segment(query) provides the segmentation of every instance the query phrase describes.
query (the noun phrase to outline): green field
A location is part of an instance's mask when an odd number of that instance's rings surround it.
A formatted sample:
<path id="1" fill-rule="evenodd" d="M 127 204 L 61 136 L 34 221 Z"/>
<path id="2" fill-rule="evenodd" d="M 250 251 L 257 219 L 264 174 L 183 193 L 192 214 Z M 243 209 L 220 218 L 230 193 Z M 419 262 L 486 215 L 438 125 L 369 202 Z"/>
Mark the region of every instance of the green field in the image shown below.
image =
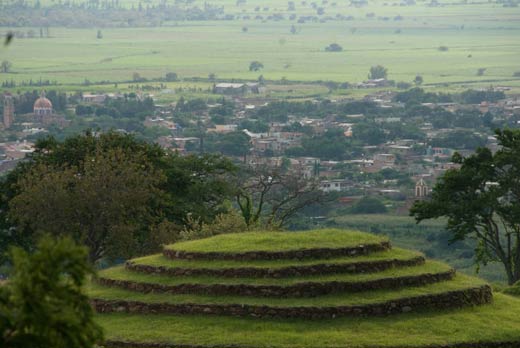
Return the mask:
<path id="1" fill-rule="evenodd" d="M 351 7 L 343 2 L 336 6 L 326 5 L 323 17 L 341 15 L 354 17 L 351 21 L 300 22 L 288 20 L 285 2 L 265 1 L 248 1 L 246 5 L 236 6 L 234 1 L 209 1 L 225 6 L 225 12 L 237 16 L 235 20 L 164 23 L 162 27 L 150 28 L 103 28 L 103 39 L 96 39 L 97 29 L 50 28 L 51 38 L 18 39 L 7 49 L 0 51 L 1 58 L 13 62 L 12 73 L 0 75 L 0 82 L 8 80 L 22 81 L 51 80 L 77 89 L 86 79 L 95 84 L 101 81 L 111 81 L 103 89 L 113 89 L 113 82 L 131 81 L 134 71 L 148 79 L 158 79 L 168 72 L 177 72 L 180 78 L 206 77 L 213 73 L 220 79 L 242 79 L 255 80 L 261 73 L 266 79 L 277 80 L 284 78 L 294 81 L 327 80 L 356 83 L 366 79 L 369 67 L 380 63 L 388 68 L 390 79 L 409 82 L 418 74 L 423 76 L 425 85 L 446 83 L 459 88 L 495 85 L 520 86 L 520 79 L 512 77 L 514 72 L 520 71 L 518 57 L 520 53 L 520 8 L 506 8 L 494 3 L 447 3 L 443 6 L 430 7 L 423 1 L 414 6 L 399 6 L 381 1 L 372 1 L 365 7 Z M 184 82 L 167 84 L 168 88 L 186 87 L 207 88 L 212 84 L 204 83 Z M 309 5 L 302 6 L 297 2 L 295 14 L 299 16 L 316 13 Z M 257 14 L 265 17 L 279 13 L 284 14 L 287 18 L 281 21 L 253 19 Z M 254 60 L 262 62 L 266 68 L 256 72 L 249 72 L 249 63 Z M 334 41 L 343 47 L 343 52 L 326 52 L 325 47 Z M 484 76 L 476 76 L 479 68 L 486 68 Z M 291 25 L 295 25 L 298 33 L 290 34 Z M 439 46 L 447 46 L 448 52 L 438 51 Z M 373 18 L 366 18 L 367 13 L 375 13 Z M 253 9 L 259 5 L 263 8 L 258 12 Z M 307 91 L 303 94 L 313 95 L 315 91 Z M 100 87 L 89 86 L 93 91 Z M 242 32 L 244 26 L 248 31 Z"/>

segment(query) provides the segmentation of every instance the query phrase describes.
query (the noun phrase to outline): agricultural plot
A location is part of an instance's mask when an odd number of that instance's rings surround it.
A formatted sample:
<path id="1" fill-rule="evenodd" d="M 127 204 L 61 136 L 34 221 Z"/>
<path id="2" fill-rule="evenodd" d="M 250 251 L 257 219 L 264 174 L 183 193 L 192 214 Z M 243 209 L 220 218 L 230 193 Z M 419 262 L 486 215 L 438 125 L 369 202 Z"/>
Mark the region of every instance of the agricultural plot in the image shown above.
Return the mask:
<path id="1" fill-rule="evenodd" d="M 324 12 L 321 16 L 310 2 L 295 2 L 295 11 L 288 11 L 286 2 L 264 1 L 213 1 L 208 3 L 221 6 L 234 19 L 217 21 L 183 21 L 162 23 L 162 27 L 138 28 L 50 28 L 50 38 L 28 38 L 15 40 L 9 48 L 1 51 L 2 59 L 12 62 L 11 73 L 0 74 L 0 82 L 49 80 L 68 87 L 97 89 L 96 85 L 103 83 L 103 89 L 114 89 L 116 83 L 131 82 L 136 72 L 142 78 L 153 81 L 162 78 L 167 72 L 176 72 L 181 79 L 198 77 L 206 79 L 211 74 L 222 80 L 240 79 L 255 80 L 261 75 L 267 80 L 312 81 L 328 81 L 357 83 L 366 79 L 370 66 L 380 64 L 388 68 L 388 79 L 411 83 L 417 74 L 423 77 L 425 86 L 449 88 L 484 87 L 494 85 L 520 87 L 520 77 L 512 77 L 520 68 L 517 58 L 520 53 L 520 9 L 516 7 L 506 8 L 496 3 L 446 3 L 442 6 L 431 7 L 423 1 L 413 6 L 403 6 L 393 2 L 371 1 L 366 6 L 356 7 L 344 2 L 320 4 Z M 256 71 L 249 71 L 250 61 L 260 61 L 265 68 Z M 334 42 L 344 49 L 340 52 L 329 52 L 324 49 Z M 312 95 L 328 93 L 326 89 L 307 90 L 304 94 Z M 102 30 L 103 38 L 97 39 L 97 29 Z M 193 83 L 184 81 L 181 86 L 189 87 Z M 312 15 L 316 20 L 299 20 Z M 194 5 L 203 6 L 203 2 L 195 0 Z M 279 96 L 291 95 L 280 90 Z M 166 83 L 168 89 L 175 83 Z M 278 14 L 284 19 L 275 19 Z M 22 31 L 30 28 L 15 28 Z"/>
<path id="2" fill-rule="evenodd" d="M 88 288 L 93 304 L 98 313 L 97 320 L 106 329 L 108 347 L 129 346 L 138 347 L 179 345 L 225 347 L 413 347 L 459 346 L 484 347 L 502 342 L 520 343 L 516 313 L 520 306 L 520 301 L 505 295 L 493 295 L 489 286 L 480 280 L 458 274 L 446 264 L 428 261 L 418 253 L 392 248 L 387 238 L 346 230 L 320 230 L 316 231 L 276 233 L 269 232 L 222 235 L 204 240 L 180 243 L 166 247 L 162 254 L 132 260 L 124 266 L 103 270 Z"/>

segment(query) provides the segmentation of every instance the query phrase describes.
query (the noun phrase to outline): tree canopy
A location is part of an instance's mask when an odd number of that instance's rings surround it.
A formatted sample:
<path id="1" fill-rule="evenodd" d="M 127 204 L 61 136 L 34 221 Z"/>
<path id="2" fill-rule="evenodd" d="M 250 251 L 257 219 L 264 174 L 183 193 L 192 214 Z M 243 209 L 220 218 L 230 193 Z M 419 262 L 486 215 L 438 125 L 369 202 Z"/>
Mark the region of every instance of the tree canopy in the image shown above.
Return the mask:
<path id="1" fill-rule="evenodd" d="M 38 236 L 45 232 L 70 235 L 90 248 L 90 259 L 127 257 L 156 250 L 162 242 L 173 239 L 190 213 L 193 218 L 210 223 L 217 215 L 226 211 L 225 202 L 233 197 L 235 189 L 228 178 L 234 174 L 236 168 L 229 160 L 219 155 L 197 155 L 181 156 L 166 152 L 157 145 L 138 140 L 134 137 L 113 132 L 97 134 L 89 132 L 59 141 L 51 136 L 36 142 L 36 150 L 28 160 L 21 163 L 0 181 L 0 251 L 5 250 L 8 245 L 18 245 L 30 250 Z"/>
<path id="2" fill-rule="evenodd" d="M 373 66 L 370 68 L 369 75 L 369 79 L 383 79 L 387 77 L 387 68 L 383 67 L 385 66 L 378 65 L 377 66 Z"/>
<path id="3" fill-rule="evenodd" d="M 87 249 L 76 245 L 70 238 L 54 240 L 48 236 L 39 241 L 36 251 L 32 255 L 19 248 L 14 248 L 10 251 L 13 273 L 8 283 L 0 287 L 0 346 L 6 348 L 91 348 L 103 338 L 101 328 L 94 322 L 92 309 L 87 298 L 82 289 L 88 275 L 94 273 L 87 261 Z"/>
<path id="4" fill-rule="evenodd" d="M 418 222 L 427 219 L 442 217 L 448 217 L 447 227 L 452 233 L 452 240 L 463 240 L 467 238 L 473 238 L 477 240 L 476 265 L 491 262 L 499 262 L 504 266 L 510 285 L 520 280 L 520 130 L 497 130 L 496 133 L 499 144 L 503 147 L 494 154 L 487 148 L 478 148 L 475 154 L 465 158 L 457 154 L 453 155 L 453 162 L 460 164 L 460 169 L 450 169 L 439 179 L 434 188 L 430 199 L 423 201 L 416 202 L 410 212 Z"/>

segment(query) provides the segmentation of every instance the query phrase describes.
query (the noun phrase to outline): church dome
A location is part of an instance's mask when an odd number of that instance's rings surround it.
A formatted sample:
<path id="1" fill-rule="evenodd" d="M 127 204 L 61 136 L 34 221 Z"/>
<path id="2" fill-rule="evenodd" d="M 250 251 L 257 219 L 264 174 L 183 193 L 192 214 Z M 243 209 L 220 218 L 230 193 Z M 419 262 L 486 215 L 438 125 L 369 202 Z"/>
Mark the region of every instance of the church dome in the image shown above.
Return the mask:
<path id="1" fill-rule="evenodd" d="M 35 109 L 52 109 L 52 104 L 50 100 L 43 96 L 42 96 L 35 101 L 34 106 Z"/>

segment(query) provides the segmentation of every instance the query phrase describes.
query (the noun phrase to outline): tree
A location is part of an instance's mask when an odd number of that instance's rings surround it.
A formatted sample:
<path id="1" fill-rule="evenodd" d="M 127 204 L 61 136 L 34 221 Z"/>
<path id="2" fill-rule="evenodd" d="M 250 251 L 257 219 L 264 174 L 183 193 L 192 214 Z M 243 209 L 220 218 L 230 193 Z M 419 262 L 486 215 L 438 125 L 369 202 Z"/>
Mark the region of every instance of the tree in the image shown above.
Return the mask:
<path id="1" fill-rule="evenodd" d="M 163 222 L 161 210 L 166 204 L 165 193 L 158 187 L 165 183 L 165 177 L 151 166 L 143 154 L 130 155 L 119 149 L 104 151 L 97 147 L 95 154 L 84 158 L 84 162 L 77 166 L 58 166 L 41 164 L 36 166 L 17 183 L 21 192 L 9 202 L 10 217 L 20 230 L 30 231 L 37 236 L 47 232 L 53 235 L 69 235 L 89 248 L 89 258 L 92 263 L 104 258 L 125 258 L 149 250 L 157 249 L 160 243 L 166 241 L 155 235 L 153 227 Z M 155 245 L 150 248 L 144 246 Z"/>
<path id="2" fill-rule="evenodd" d="M 387 68 L 383 67 L 385 66 L 378 65 L 377 66 L 373 66 L 370 68 L 370 72 L 368 78 L 371 79 L 386 79 L 387 77 Z"/>
<path id="3" fill-rule="evenodd" d="M 111 132 L 94 134 L 87 132 L 59 141 L 52 136 L 36 141 L 34 152 L 0 180 L 0 257 L 10 244 L 20 246 L 27 250 L 32 250 L 37 234 L 31 227 L 30 213 L 38 219 L 47 218 L 45 223 L 50 225 L 51 231 L 59 233 L 84 231 L 96 221 L 102 225 L 91 227 L 96 231 L 102 230 L 103 225 L 107 228 L 113 225 L 120 229 L 126 226 L 127 230 L 114 230 L 110 235 L 120 232 L 125 238 L 118 240 L 107 239 L 106 243 L 112 256 L 134 253 L 138 254 L 150 252 L 157 248 L 162 241 L 175 237 L 175 233 L 179 232 L 189 213 L 196 219 L 209 223 L 218 215 L 227 211 L 226 202 L 234 197 L 235 189 L 232 178 L 237 170 L 230 160 L 220 155 L 194 155 L 182 156 L 166 152 L 157 145 L 138 140 L 134 136 Z M 64 219 L 69 219 L 76 207 L 74 219 L 87 219 L 89 215 L 102 210 L 101 204 L 107 205 L 107 212 L 95 217 L 92 223 L 70 224 Z M 13 201 L 23 193 L 25 202 L 37 210 L 31 212 L 25 206 L 21 212 L 12 211 Z M 52 191 L 53 201 L 46 197 L 38 182 L 28 182 L 29 175 L 33 177 L 41 172 L 42 183 Z M 42 205 L 37 207 L 30 199 L 30 194 L 24 188 L 39 193 L 38 199 Z M 122 247 L 133 229 L 137 234 L 120 254 L 117 247 Z M 25 224 L 22 226 L 8 216 L 22 214 Z M 58 220 L 56 224 L 67 228 L 62 231 L 51 225 L 53 213 Z M 92 187 L 91 192 L 87 192 L 84 199 L 80 194 L 80 189 L 89 189 L 88 182 Z M 108 214 L 115 214 L 119 211 L 122 215 L 110 222 Z M 68 205 L 57 198 L 60 193 L 71 203 Z M 91 174 L 82 182 L 87 165 Z M 92 162 L 87 159 L 103 158 L 103 162 Z M 134 200 L 132 194 L 141 195 L 133 203 L 126 200 Z M 72 176 L 76 169 L 80 170 L 81 176 Z M 112 164 L 107 156 L 117 156 Z M 66 187 L 64 182 L 71 182 L 74 186 Z M 135 192 L 125 192 L 137 185 Z M 56 177 L 56 182 L 52 182 L 50 176 Z M 101 175 L 111 175 L 105 180 Z M 120 206 L 112 198 L 118 198 Z M 134 213 L 123 211 L 130 208 Z M 36 216 L 35 211 L 43 214 Z M 110 184 L 110 188 L 102 190 Z M 73 201 L 78 196 L 78 202 Z M 22 187 L 19 183 L 27 185 Z"/>
<path id="4" fill-rule="evenodd" d="M 12 67 L 12 63 L 9 61 L 8 61 L 5 60 L 0 63 L 0 71 L 3 73 L 9 73 Z"/>
<path id="5" fill-rule="evenodd" d="M 19 248 L 13 248 L 10 252 L 13 273 L 8 283 L 0 287 L 0 346 L 7 348 L 92 348 L 94 344 L 102 339 L 102 329 L 94 322 L 93 311 L 82 289 L 87 277 L 94 272 L 87 262 L 87 248 L 76 246 L 70 238 L 55 240 L 47 237 L 38 242 L 37 250 L 31 255 Z"/>
<path id="6" fill-rule="evenodd" d="M 132 81 L 135 82 L 143 82 L 147 80 L 141 76 L 138 72 L 134 72 L 132 75 Z"/>
<path id="7" fill-rule="evenodd" d="M 477 149 L 476 153 L 466 158 L 455 153 L 452 161 L 461 165 L 460 169 L 449 169 L 437 182 L 429 200 L 416 202 L 409 213 L 419 222 L 429 218 L 448 217 L 447 228 L 452 234 L 452 241 L 474 238 L 477 243 L 475 261 L 477 265 L 493 262 L 498 262 L 502 264 L 507 275 L 508 283 L 512 284 L 520 280 L 520 130 L 496 130 L 496 136 L 501 147 L 494 155 L 489 149 L 482 147 Z"/>
<path id="8" fill-rule="evenodd" d="M 413 82 L 414 82 L 414 84 L 418 86 L 422 84 L 423 82 L 423 77 L 420 75 L 416 75 L 416 76 Z"/>
<path id="9" fill-rule="evenodd" d="M 173 72 L 169 72 L 165 74 L 165 81 L 170 82 L 178 81 L 178 77 L 177 73 Z"/>
<path id="10" fill-rule="evenodd" d="M 387 211 L 385 206 L 379 199 L 372 197 L 365 196 L 360 200 L 352 207 L 351 212 L 355 214 L 375 214 L 386 213 Z"/>
<path id="11" fill-rule="evenodd" d="M 360 141 L 364 145 L 377 145 L 382 143 L 386 141 L 386 137 L 385 133 L 381 127 L 374 123 L 360 122 L 362 123 L 356 123 L 353 127 L 352 131 L 354 139 Z"/>
<path id="12" fill-rule="evenodd" d="M 238 205 L 245 222 L 248 227 L 254 227 L 262 224 L 268 228 L 279 228 L 287 224 L 292 217 L 304 208 L 314 203 L 325 202 L 325 195 L 318 189 L 319 181 L 304 178 L 301 172 L 283 172 L 281 168 L 273 169 L 251 167 L 245 170 L 242 183 L 237 184 L 238 188 L 236 195 L 236 202 Z"/>
<path id="13" fill-rule="evenodd" d="M 4 42 L 4 46 L 8 46 L 12 41 L 12 40 L 14 37 L 14 33 L 10 31 L 6 34 L 6 36 Z"/>
<path id="14" fill-rule="evenodd" d="M 264 66 L 261 62 L 257 61 L 252 61 L 249 66 L 249 71 L 259 71 L 259 70 L 264 68 Z"/>
<path id="15" fill-rule="evenodd" d="M 326 47 L 325 50 L 328 52 L 340 52 L 344 49 L 338 44 L 336 43 L 332 43 Z"/>
<path id="16" fill-rule="evenodd" d="M 96 35 L 97 39 L 102 39 L 103 37 L 103 35 L 100 29 L 99 31 L 98 29 L 97 33 L 97 37 Z"/>
<path id="17" fill-rule="evenodd" d="M 250 150 L 250 139 L 248 135 L 241 131 L 236 131 L 220 135 L 219 136 L 215 143 L 215 149 L 219 152 L 229 156 L 244 156 L 248 154 Z"/>

